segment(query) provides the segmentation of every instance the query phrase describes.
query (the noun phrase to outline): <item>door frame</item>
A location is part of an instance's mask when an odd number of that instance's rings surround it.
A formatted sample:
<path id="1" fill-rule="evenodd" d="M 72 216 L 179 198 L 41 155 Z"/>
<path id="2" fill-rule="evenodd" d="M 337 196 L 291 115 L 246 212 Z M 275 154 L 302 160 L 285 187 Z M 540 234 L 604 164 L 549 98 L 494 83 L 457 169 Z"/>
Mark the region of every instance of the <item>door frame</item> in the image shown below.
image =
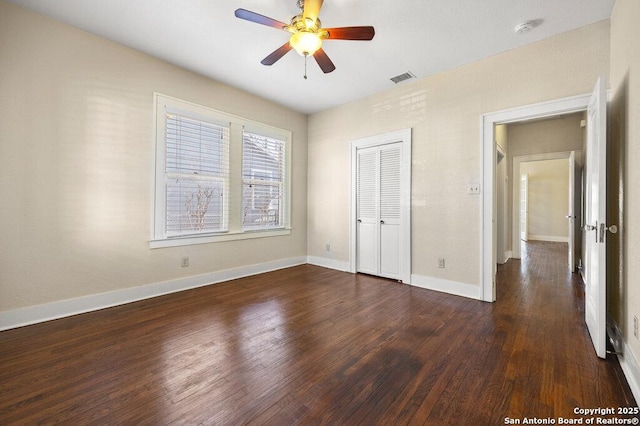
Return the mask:
<path id="1" fill-rule="evenodd" d="M 357 273 L 357 235 L 356 218 L 357 210 L 356 206 L 357 196 L 357 150 L 366 148 L 394 143 L 402 143 L 401 177 L 400 211 L 401 218 L 400 231 L 400 280 L 407 284 L 411 284 L 411 220 L 410 215 L 411 203 L 411 128 L 396 131 L 350 141 L 350 175 L 351 179 L 350 204 L 350 249 L 349 272 Z"/>
<path id="2" fill-rule="evenodd" d="M 518 230 L 519 240 L 524 241 L 528 241 L 529 215 L 529 175 L 525 173 L 518 173 L 519 178 L 518 215 Z M 514 249 L 517 249 L 519 255 L 519 244 L 514 244 Z M 513 176 L 516 176 L 515 172 Z M 522 228 L 524 223 L 524 229 Z"/>
<path id="3" fill-rule="evenodd" d="M 583 215 L 581 202 L 582 198 L 582 150 L 571 151 L 569 159 L 569 187 L 568 212 L 567 216 L 569 229 L 569 242 L 568 267 L 571 272 L 576 272 L 578 263 L 577 259 L 581 259 L 581 254 L 578 253 L 578 248 L 582 248 L 581 240 L 582 240 L 581 224 Z"/>
<path id="4" fill-rule="evenodd" d="M 495 240 L 496 212 L 497 206 L 495 185 L 496 173 L 495 154 L 496 150 L 495 135 L 495 124 L 506 124 L 525 120 L 550 117 L 587 110 L 592 93 L 587 94 L 564 98 L 483 114 L 480 118 L 480 126 L 482 145 L 482 153 L 481 162 L 483 191 L 480 218 L 481 225 L 480 252 L 481 296 L 483 301 L 492 302 L 496 300 L 495 283 Z"/>
<path id="5" fill-rule="evenodd" d="M 496 172 L 496 203 L 497 201 L 496 210 L 497 219 L 496 222 L 496 263 L 504 264 L 512 255 L 508 254 L 506 249 L 509 245 L 508 237 L 509 233 L 508 226 L 509 221 L 508 214 L 509 210 L 508 201 L 509 199 L 507 179 L 508 173 L 507 167 L 508 157 L 503 148 L 496 144 L 496 157 L 498 154 L 503 157 L 502 160 L 496 160 L 497 167 Z"/>
<path id="6" fill-rule="evenodd" d="M 557 152 L 553 152 L 537 154 L 528 154 L 520 156 L 514 156 L 512 160 L 512 172 L 513 176 L 520 176 L 520 167 L 522 163 L 538 161 L 542 161 L 564 159 L 568 159 L 572 151 L 559 151 Z M 516 259 L 521 258 L 520 241 L 520 223 L 518 219 L 519 215 L 519 195 L 517 198 L 515 193 L 519 193 L 519 188 L 516 192 L 516 188 L 512 188 L 512 193 L 513 197 L 512 204 L 512 257 Z M 577 150 L 573 152 L 582 152 Z"/>

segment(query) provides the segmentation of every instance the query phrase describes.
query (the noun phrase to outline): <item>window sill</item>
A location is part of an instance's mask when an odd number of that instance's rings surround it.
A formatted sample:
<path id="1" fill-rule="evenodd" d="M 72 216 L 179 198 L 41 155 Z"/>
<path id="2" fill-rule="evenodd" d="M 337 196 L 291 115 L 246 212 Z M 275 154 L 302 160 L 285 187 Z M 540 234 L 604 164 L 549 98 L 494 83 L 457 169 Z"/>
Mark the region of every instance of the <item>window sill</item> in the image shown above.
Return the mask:
<path id="1" fill-rule="evenodd" d="M 291 228 L 278 228 L 280 229 L 268 230 L 242 231 L 236 232 L 228 232 L 223 234 L 213 235 L 193 236 L 158 239 L 152 239 L 148 241 L 151 249 L 171 247 L 192 245 L 214 243 L 228 241 L 243 240 L 287 235 L 291 235 Z"/>

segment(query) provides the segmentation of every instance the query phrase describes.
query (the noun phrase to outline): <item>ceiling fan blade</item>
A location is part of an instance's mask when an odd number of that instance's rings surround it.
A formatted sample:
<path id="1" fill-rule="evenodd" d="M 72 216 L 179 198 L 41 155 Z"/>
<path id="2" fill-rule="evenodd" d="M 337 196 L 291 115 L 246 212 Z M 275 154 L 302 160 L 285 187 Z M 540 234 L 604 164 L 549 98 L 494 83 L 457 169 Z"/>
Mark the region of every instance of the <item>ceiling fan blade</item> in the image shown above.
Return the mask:
<path id="1" fill-rule="evenodd" d="M 327 39 L 354 40 L 370 40 L 374 38 L 375 32 L 374 27 L 370 26 L 357 26 L 355 27 L 327 28 L 324 28 L 323 31 L 327 31 L 328 33 Z"/>
<path id="2" fill-rule="evenodd" d="M 309 18 L 315 23 L 318 17 L 321 8 L 324 0 L 305 0 L 304 3 L 303 17 L 306 19 Z"/>
<path id="3" fill-rule="evenodd" d="M 289 26 L 284 23 L 268 17 L 261 15 L 257 13 L 240 8 L 235 11 L 235 17 L 246 20 L 252 22 L 272 27 L 277 29 L 284 30 Z"/>
<path id="4" fill-rule="evenodd" d="M 331 60 L 327 55 L 321 47 L 313 55 L 317 63 L 324 73 L 329 73 L 335 70 L 335 66 Z"/>
<path id="5" fill-rule="evenodd" d="M 291 46 L 288 42 L 277 49 L 262 60 L 261 63 L 268 66 L 272 65 L 280 59 L 293 48 Z"/>

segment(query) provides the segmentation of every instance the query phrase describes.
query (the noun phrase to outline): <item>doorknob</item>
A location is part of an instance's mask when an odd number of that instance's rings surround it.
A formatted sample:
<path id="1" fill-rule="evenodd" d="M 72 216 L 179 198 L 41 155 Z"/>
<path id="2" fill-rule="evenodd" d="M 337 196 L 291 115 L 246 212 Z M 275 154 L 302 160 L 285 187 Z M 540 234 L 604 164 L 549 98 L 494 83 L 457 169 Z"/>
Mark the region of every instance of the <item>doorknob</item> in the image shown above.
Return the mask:
<path id="1" fill-rule="evenodd" d="M 360 223 L 363 221 L 361 219 L 357 219 L 357 222 Z"/>
<path id="2" fill-rule="evenodd" d="M 385 223 L 384 220 L 380 220 L 380 224 L 384 224 Z"/>
<path id="3" fill-rule="evenodd" d="M 597 229 L 597 227 L 595 226 L 591 226 L 593 225 L 586 224 L 584 228 L 585 228 L 585 230 L 589 231 Z"/>
<path id="4" fill-rule="evenodd" d="M 618 229 L 616 225 L 612 225 L 607 228 L 607 229 L 610 233 L 615 234 L 618 232 Z"/>

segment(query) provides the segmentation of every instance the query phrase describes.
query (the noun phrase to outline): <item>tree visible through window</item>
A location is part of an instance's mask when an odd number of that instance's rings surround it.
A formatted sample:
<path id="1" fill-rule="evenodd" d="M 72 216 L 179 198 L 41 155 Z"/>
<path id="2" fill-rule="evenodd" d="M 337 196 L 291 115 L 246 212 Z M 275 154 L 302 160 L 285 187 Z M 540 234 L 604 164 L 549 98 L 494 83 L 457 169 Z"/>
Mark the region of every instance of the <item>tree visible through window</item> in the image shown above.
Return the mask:
<path id="1" fill-rule="evenodd" d="M 173 236 L 226 231 L 225 207 L 225 189 L 228 185 L 228 164 L 229 128 L 201 121 L 175 113 L 166 112 L 166 162 L 165 166 L 166 180 L 166 236 Z"/>

